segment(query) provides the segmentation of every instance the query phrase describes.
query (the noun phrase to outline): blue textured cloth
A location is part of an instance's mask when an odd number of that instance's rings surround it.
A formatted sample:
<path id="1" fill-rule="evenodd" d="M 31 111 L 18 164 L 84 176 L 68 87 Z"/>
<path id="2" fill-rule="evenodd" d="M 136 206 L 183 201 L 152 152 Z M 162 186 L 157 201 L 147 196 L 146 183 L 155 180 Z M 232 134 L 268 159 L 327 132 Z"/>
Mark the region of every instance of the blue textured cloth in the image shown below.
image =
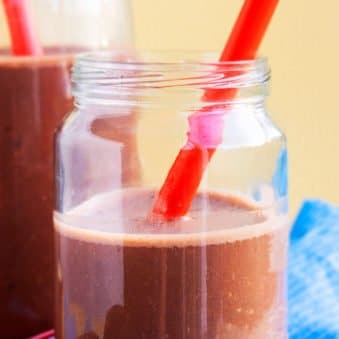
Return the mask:
<path id="1" fill-rule="evenodd" d="M 289 329 L 290 339 L 326 339 L 339 338 L 339 208 L 317 200 L 308 200 L 304 204 L 296 220 L 291 233 L 291 242 L 289 262 Z"/>

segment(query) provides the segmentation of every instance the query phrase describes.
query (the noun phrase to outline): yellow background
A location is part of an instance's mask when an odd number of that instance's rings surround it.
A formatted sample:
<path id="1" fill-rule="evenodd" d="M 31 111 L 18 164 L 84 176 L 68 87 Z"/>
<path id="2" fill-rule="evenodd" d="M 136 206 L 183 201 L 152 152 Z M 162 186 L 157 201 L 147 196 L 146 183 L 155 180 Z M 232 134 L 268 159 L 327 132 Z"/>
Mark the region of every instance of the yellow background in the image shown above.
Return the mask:
<path id="1" fill-rule="evenodd" d="M 274 119 L 287 135 L 289 145 L 290 163 L 290 199 L 293 213 L 305 197 L 322 197 L 339 205 L 339 158 L 338 154 L 339 108 L 338 90 L 339 74 L 339 0 L 281 0 L 280 4 L 261 49 L 261 54 L 269 57 L 273 73 L 269 106 Z M 242 0 L 132 0 L 136 43 L 139 48 L 164 49 L 176 49 L 221 50 L 227 36 L 242 3 Z M 4 37 L 4 22 L 0 14 L 0 34 Z"/>
<path id="2" fill-rule="evenodd" d="M 292 214 L 298 208 L 305 197 L 321 197 L 339 205 L 339 48 L 339 0 L 281 0 L 273 21 L 261 49 L 260 54 L 269 57 L 272 70 L 271 95 L 269 101 L 269 107 L 273 118 L 286 134 L 288 139 L 290 162 L 290 198 Z M 208 49 L 220 51 L 243 1 L 239 0 L 133 0 L 137 47 L 143 48 Z"/>

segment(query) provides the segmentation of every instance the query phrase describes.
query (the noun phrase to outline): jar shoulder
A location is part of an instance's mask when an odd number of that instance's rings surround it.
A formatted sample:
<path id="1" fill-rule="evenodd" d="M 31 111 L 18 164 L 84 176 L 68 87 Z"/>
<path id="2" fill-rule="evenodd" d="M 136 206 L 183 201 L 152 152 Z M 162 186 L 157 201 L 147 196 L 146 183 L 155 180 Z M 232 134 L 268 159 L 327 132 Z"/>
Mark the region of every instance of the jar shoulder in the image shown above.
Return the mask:
<path id="1" fill-rule="evenodd" d="M 222 146 L 225 148 L 256 147 L 269 143 L 278 141 L 283 144 L 286 142 L 284 133 L 282 131 L 271 118 L 269 113 L 266 110 L 262 109 L 256 111 L 243 109 L 234 111 L 229 114 L 225 114 L 223 124 L 223 139 Z"/>

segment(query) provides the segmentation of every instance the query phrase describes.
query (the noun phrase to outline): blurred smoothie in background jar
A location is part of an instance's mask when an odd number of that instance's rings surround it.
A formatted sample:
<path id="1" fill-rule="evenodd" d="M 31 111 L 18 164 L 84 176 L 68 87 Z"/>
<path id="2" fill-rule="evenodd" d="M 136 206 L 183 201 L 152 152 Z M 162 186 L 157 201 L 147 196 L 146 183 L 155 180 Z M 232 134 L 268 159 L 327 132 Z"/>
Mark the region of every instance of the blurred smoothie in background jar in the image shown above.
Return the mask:
<path id="1" fill-rule="evenodd" d="M 1 220 L 0 273 L 0 338 L 21 338 L 30 336 L 53 326 L 54 306 L 54 297 L 53 274 L 54 262 L 52 214 L 53 206 L 53 143 L 54 133 L 67 113 L 71 111 L 73 103 L 70 91 L 69 73 L 75 53 L 84 50 L 116 48 L 126 50 L 132 45 L 132 39 L 129 0 L 26 0 L 25 4 L 31 21 L 32 27 L 37 36 L 43 52 L 39 55 L 16 56 L 12 54 L 9 34 L 1 34 L 0 39 L 0 159 L 1 164 L 0 187 L 0 216 Z M 127 173 L 130 166 L 135 174 L 138 164 L 133 156 L 134 142 L 122 132 L 114 138 L 119 138 L 124 145 L 123 160 Z M 124 115 L 122 123 L 133 125 L 137 122 L 134 112 Z M 6 25 L 4 1 L 0 3 L 0 25 Z M 97 133 L 113 138 L 105 132 L 105 126 L 97 126 Z M 136 176 L 125 180 L 138 180 Z M 108 121 L 107 125 L 112 125 L 115 121 Z"/>

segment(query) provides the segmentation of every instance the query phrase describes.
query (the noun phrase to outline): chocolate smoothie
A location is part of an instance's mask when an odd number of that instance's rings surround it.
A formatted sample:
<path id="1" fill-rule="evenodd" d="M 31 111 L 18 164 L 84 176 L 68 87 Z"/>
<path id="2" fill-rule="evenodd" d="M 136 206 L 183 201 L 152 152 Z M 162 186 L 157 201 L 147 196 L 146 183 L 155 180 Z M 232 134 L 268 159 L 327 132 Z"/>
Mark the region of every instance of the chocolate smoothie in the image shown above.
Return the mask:
<path id="1" fill-rule="evenodd" d="M 73 102 L 70 91 L 69 75 L 74 52 L 82 50 L 71 48 L 68 54 L 59 55 L 57 49 L 49 51 L 51 56 L 15 58 L 0 52 L 0 213 L 2 227 L 0 253 L 0 317 L 1 321 L 0 338 L 23 338 L 53 327 L 54 311 L 54 233 L 52 219 L 52 213 L 54 205 L 53 141 L 55 132 L 65 116 L 72 111 Z M 112 123 L 119 127 L 123 124 L 133 129 L 136 124 L 136 114 L 133 112 L 124 116 L 93 122 L 93 134 L 120 141 L 123 145 L 122 163 L 124 170 L 123 182 L 127 184 L 131 181 L 136 182 L 138 178 L 138 165 L 136 153 L 136 142 L 129 133 L 123 133 L 111 129 L 107 136 L 107 129 Z"/>
<path id="2" fill-rule="evenodd" d="M 177 221 L 161 224 L 151 224 L 144 219 L 154 200 L 154 193 L 150 191 L 131 189 L 97 195 L 65 214 L 55 213 L 55 225 L 57 236 L 58 266 L 57 319 L 57 338 L 152 339 L 251 339 L 286 338 L 285 327 L 285 276 L 288 230 L 288 224 L 284 218 L 245 199 L 230 195 L 212 194 L 201 194 L 195 200 L 189 216 Z"/>
<path id="3" fill-rule="evenodd" d="M 53 323 L 53 228 L 51 222 L 51 215 L 53 203 L 53 137 L 55 130 L 66 114 L 71 110 L 72 102 L 69 87 L 69 71 L 72 59 L 70 55 L 48 56 L 41 58 L 32 58 L 28 57 L 14 58 L 1 53 L 0 58 L 0 160 L 1 165 L 0 190 L 1 244 L 0 249 L 0 317 L 1 321 L 0 338 L 23 338 L 49 328 Z"/>

